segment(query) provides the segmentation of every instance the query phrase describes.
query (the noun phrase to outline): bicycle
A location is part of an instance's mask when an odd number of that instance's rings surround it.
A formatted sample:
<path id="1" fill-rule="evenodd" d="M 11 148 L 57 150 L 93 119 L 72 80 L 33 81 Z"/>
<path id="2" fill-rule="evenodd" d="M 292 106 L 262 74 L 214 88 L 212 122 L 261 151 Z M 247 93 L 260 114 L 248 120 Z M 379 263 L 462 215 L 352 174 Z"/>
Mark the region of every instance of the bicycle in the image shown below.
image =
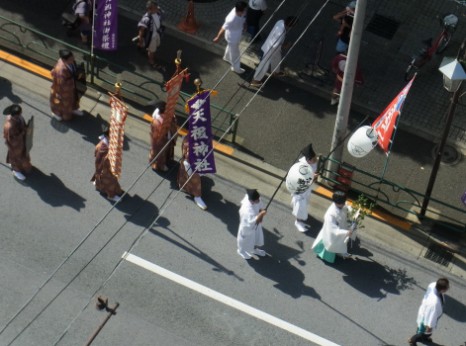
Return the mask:
<path id="1" fill-rule="evenodd" d="M 427 63 L 431 59 L 434 54 L 440 54 L 445 51 L 450 41 L 452 36 L 456 29 L 458 21 L 458 17 L 453 14 L 447 14 L 442 18 L 438 18 L 442 27 L 442 30 L 435 40 L 431 38 L 422 42 L 427 46 L 420 50 L 417 56 L 414 56 L 406 69 L 404 77 L 406 81 L 410 81 L 418 70 Z"/>

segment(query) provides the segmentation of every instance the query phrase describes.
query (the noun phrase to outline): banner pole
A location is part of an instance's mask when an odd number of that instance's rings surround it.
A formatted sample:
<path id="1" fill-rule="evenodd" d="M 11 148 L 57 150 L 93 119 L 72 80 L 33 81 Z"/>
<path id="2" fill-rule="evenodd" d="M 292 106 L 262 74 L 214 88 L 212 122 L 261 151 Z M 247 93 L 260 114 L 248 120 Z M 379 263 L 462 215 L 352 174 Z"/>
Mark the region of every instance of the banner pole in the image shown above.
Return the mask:
<path id="1" fill-rule="evenodd" d="M 96 7 L 96 1 L 99 1 L 97 0 L 92 0 L 92 23 L 91 38 L 90 59 L 91 78 L 91 82 L 93 85 L 94 81 L 94 68 L 95 64 L 94 49 L 94 39 L 95 27 Z"/>

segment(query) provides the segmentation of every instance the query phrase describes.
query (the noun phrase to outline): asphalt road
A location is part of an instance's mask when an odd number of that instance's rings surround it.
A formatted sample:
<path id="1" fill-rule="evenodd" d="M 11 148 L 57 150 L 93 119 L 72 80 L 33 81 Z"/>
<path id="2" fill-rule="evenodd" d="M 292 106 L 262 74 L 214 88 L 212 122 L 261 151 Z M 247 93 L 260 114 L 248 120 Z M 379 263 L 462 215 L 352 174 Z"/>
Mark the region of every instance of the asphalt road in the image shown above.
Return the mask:
<path id="1" fill-rule="evenodd" d="M 93 172 L 93 151 L 100 129 L 97 114 L 107 118 L 109 113 L 104 95 L 92 94 L 103 103 L 88 99 L 82 107 L 91 113 L 68 124 L 54 123 L 49 115 L 47 81 L 20 71 L 7 74 L 5 64 L 1 62 L 0 70 L 6 79 L 1 85 L 0 109 L 13 102 L 21 102 L 26 119 L 35 114 L 36 128 L 32 158 L 36 172 L 23 184 L 16 182 L 5 163 L 0 166 L 1 193 L 0 198 L 0 252 L 2 256 L 0 290 L 1 301 L 0 324 L 2 328 L 52 274 L 60 264 L 64 264 L 37 296 L 0 336 L 0 345 L 22 345 L 83 345 L 105 316 L 94 308 L 94 294 L 108 295 L 110 306 L 118 301 L 121 305 L 92 345 L 309 345 L 326 343 L 310 341 L 291 332 L 301 327 L 309 338 L 314 334 L 340 345 L 403 345 L 414 330 L 417 309 L 426 285 L 445 273 L 417 254 L 382 247 L 367 241 L 354 248 L 355 260 L 326 265 L 308 251 L 320 227 L 320 217 L 311 217 L 312 230 L 307 235 L 296 232 L 288 203 L 273 202 L 264 223 L 267 251 L 274 257 L 258 260 L 245 261 L 236 254 L 236 232 L 238 224 L 238 205 L 251 181 L 244 168 L 233 161 L 218 156 L 219 170 L 234 174 L 204 177 L 203 191 L 209 210 L 202 213 L 189 198 L 173 189 L 174 170 L 165 177 L 146 169 L 148 150 L 148 124 L 132 118 L 128 119 L 121 185 L 129 193 L 115 209 L 95 191 L 89 180 Z M 445 314 L 433 336 L 440 345 L 459 345 L 465 341 L 466 293 L 464 282 L 453 277 Z M 183 277 L 175 283 L 175 274 L 160 275 L 121 258 L 126 251 Z M 264 312 L 289 323 L 276 327 L 259 318 Z M 225 305 L 227 298 L 211 299 L 219 294 L 235 299 L 234 307 Z M 245 313 L 245 307 L 238 302 L 254 307 L 254 317 Z M 191 283 L 191 289 L 180 284 L 187 282 L 184 277 L 206 288 L 201 288 Z M 42 314 L 20 334 L 21 330 L 42 310 Z M 87 239 L 72 256 L 67 258 L 88 234 Z M 267 176 L 255 171 L 256 179 L 267 180 Z M 5 146 L 0 146 L 0 157 L 6 156 Z M 320 204 L 319 216 L 329 204 Z M 144 237 L 134 243 L 142 232 Z"/>

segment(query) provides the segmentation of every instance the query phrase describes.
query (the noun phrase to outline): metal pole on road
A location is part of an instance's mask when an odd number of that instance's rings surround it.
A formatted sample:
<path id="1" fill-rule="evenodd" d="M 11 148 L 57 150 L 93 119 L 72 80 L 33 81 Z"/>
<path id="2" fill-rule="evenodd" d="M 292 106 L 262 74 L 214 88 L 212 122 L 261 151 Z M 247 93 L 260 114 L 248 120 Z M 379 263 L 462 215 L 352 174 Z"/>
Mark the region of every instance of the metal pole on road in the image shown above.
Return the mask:
<path id="1" fill-rule="evenodd" d="M 426 213 L 441 161 L 454 116 L 456 108 L 462 89 L 462 84 L 466 76 L 465 72 L 462 66 L 462 63 L 458 62 L 458 59 L 463 60 L 466 52 L 465 50 L 466 40 L 464 40 L 459 50 L 457 57 L 452 63 L 448 64 L 456 67 L 454 71 L 456 75 L 449 75 L 443 71 L 443 66 L 439 69 L 444 75 L 444 87 L 450 92 L 454 92 L 451 101 L 445 126 L 442 134 L 441 141 L 437 150 L 434 162 L 424 198 L 419 214 L 420 217 L 424 217 Z"/>
<path id="2" fill-rule="evenodd" d="M 334 129 L 331 146 L 331 151 L 334 150 L 330 160 L 328 160 L 326 169 L 327 169 L 329 176 L 333 172 L 337 170 L 337 164 L 333 160 L 339 161 L 341 162 L 343 154 L 343 146 L 336 147 L 341 144 L 346 133 L 351 105 L 355 77 L 360 45 L 363 29 L 367 3 L 367 0 L 358 0 L 356 5 L 354 18 L 347 57 L 339 103 L 336 117 Z"/>

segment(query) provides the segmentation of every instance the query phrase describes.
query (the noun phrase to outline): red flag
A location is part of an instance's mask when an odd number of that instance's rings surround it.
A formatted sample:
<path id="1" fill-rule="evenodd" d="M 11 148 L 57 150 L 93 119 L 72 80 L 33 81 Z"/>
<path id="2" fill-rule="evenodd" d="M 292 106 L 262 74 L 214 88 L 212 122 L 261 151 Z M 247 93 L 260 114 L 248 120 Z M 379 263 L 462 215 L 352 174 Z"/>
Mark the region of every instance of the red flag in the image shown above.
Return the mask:
<path id="1" fill-rule="evenodd" d="M 393 132 L 395 127 L 397 117 L 400 115 L 403 104 L 415 78 L 414 76 L 410 81 L 402 90 L 392 101 L 373 123 L 372 126 L 378 134 L 378 143 L 382 149 L 387 153 L 389 148 L 389 143 L 392 137 Z"/>

